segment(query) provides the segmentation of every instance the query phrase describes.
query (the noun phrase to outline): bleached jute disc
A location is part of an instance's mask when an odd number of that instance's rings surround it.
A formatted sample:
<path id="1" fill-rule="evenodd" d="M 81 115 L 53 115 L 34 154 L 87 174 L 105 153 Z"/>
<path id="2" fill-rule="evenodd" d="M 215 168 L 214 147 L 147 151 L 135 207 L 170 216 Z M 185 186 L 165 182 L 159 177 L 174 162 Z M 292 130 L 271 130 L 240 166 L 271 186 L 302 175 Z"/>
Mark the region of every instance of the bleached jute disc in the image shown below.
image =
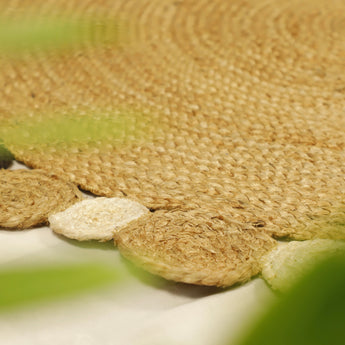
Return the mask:
<path id="1" fill-rule="evenodd" d="M 0 137 L 17 158 L 29 166 L 53 172 L 100 196 L 115 197 L 128 197 L 154 209 L 213 207 L 244 226 L 251 224 L 278 237 L 288 237 L 296 239 L 329 238 L 345 239 L 345 199 L 345 2 L 341 0 L 119 0 L 64 0 L 60 1 L 32 0 L 0 3 L 0 14 L 27 24 L 32 13 L 48 17 L 53 15 L 70 16 L 81 19 L 96 18 L 99 24 L 88 31 L 77 49 L 56 53 L 37 49 L 13 60 L 1 54 Z M 119 32 L 119 43 L 97 44 L 115 28 L 104 23 L 117 22 L 126 24 Z M 82 133 L 68 136 L 69 128 L 80 128 Z"/>
<path id="2" fill-rule="evenodd" d="M 50 226 L 53 231 L 69 238 L 84 241 L 90 240 L 107 241 L 113 239 L 115 232 L 120 230 L 123 226 L 149 212 L 147 208 L 136 202 L 125 198 L 95 198 L 97 199 L 84 200 L 75 204 L 64 211 L 54 214 L 49 217 Z"/>
<path id="3" fill-rule="evenodd" d="M 199 210 L 183 211 L 179 210 L 169 211 L 157 211 L 142 217 L 125 227 L 115 234 L 115 240 L 122 255 L 152 273 L 157 274 L 167 279 L 185 283 L 218 286 L 229 286 L 247 281 L 260 271 L 259 258 L 277 243 L 266 234 L 254 228 L 244 228 L 239 224 L 227 220 L 216 213 L 201 209 Z"/>
<path id="4" fill-rule="evenodd" d="M 35 170 L 0 170 L 0 228 L 19 229 L 23 229 L 47 223 L 48 216 L 56 212 L 62 211 L 78 201 L 82 200 L 82 195 L 76 186 L 53 175 L 50 175 L 43 171 Z"/>
<path id="5" fill-rule="evenodd" d="M 301 242 L 297 241 L 293 241 L 288 243 L 284 243 L 278 246 L 262 257 L 262 276 L 272 288 L 276 290 L 285 291 L 290 287 L 310 269 L 317 263 L 329 256 L 339 253 L 345 253 L 345 242 L 325 239 L 316 239 Z"/>

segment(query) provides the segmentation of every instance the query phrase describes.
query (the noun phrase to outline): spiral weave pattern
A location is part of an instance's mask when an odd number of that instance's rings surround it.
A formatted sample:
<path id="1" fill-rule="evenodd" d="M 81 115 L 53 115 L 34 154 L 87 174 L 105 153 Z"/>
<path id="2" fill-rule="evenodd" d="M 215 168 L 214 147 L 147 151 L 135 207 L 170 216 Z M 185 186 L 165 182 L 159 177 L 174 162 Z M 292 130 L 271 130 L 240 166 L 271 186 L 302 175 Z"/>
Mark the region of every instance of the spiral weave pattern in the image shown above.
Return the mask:
<path id="1" fill-rule="evenodd" d="M 83 199 L 82 195 L 76 186 L 55 176 L 39 170 L 16 170 L 12 171 L 8 170 L 0 170 L 0 228 L 13 229 L 24 229 L 40 225 L 47 224 L 50 215 L 64 210 L 75 203 Z"/>
<path id="2" fill-rule="evenodd" d="M 0 135 L 17 158 L 29 166 L 53 172 L 98 195 L 107 196 L 127 196 L 154 210 L 211 208 L 244 226 L 253 226 L 274 236 L 301 239 L 320 237 L 345 239 L 344 223 L 345 213 L 345 2 L 341 0 L 184 0 L 82 0 L 42 1 L 11 1 L 11 8 L 0 9 L 8 17 L 17 15 L 16 9 L 38 8 L 41 14 L 68 14 L 80 18 L 96 15 L 125 24 L 116 44 L 97 45 L 107 27 L 89 32 L 79 49 L 57 55 L 46 52 L 30 52 L 14 61 L 2 56 L 0 118 L 4 125 Z M 128 126 L 117 136 L 107 132 L 106 137 L 96 140 L 91 136 L 82 142 L 76 140 L 69 143 L 54 141 L 20 144 L 11 139 L 9 133 L 18 126 L 11 119 L 39 121 L 72 116 L 77 110 L 80 116 L 91 116 L 95 121 L 120 117 L 124 112 L 139 114 L 128 118 Z"/>

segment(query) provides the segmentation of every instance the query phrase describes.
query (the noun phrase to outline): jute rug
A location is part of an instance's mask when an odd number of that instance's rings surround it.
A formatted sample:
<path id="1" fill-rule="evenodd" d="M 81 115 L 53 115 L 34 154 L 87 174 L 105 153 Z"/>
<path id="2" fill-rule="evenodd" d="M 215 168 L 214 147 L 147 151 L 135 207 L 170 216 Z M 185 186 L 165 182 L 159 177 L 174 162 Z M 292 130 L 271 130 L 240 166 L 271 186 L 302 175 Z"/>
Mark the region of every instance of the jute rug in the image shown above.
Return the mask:
<path id="1" fill-rule="evenodd" d="M 96 18 L 100 24 L 85 32 L 80 46 L 57 53 L 48 49 L 28 52 L 13 59 L 3 54 L 1 60 L 0 137 L 16 158 L 29 166 L 54 173 L 97 195 L 125 197 L 138 201 L 153 211 L 209 209 L 245 228 L 251 227 L 277 238 L 311 239 L 320 238 L 345 239 L 345 2 L 341 0 L 188 0 L 182 1 L 160 0 L 86 0 L 38 1 L 11 1 L 11 8 L 3 1 L 0 11 L 9 18 L 25 18 L 35 11 L 41 15 L 76 18 Z M 68 132 L 70 128 L 79 129 L 78 135 Z M 116 33 L 116 40 L 108 39 Z"/>

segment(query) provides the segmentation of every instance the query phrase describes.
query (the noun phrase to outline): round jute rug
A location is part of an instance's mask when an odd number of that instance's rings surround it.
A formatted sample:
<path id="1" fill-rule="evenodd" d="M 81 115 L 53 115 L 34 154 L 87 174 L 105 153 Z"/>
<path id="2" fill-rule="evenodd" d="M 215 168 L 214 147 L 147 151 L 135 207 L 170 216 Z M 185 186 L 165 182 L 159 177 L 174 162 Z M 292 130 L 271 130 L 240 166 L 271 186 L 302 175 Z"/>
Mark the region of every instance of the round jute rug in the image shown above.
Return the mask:
<path id="1" fill-rule="evenodd" d="M 33 27 L 37 32 L 49 23 L 60 23 L 64 29 L 75 28 L 71 23 L 84 23 L 75 36 L 61 29 L 54 37 L 62 38 L 56 46 L 43 36 L 44 46 L 27 34 L 23 49 L 9 45 L 0 37 L 1 90 L 0 107 L 0 137 L 16 158 L 31 167 L 45 170 L 68 179 L 84 189 L 101 196 L 124 196 L 140 202 L 152 210 L 177 210 L 211 209 L 245 229 L 251 227 L 278 238 L 287 237 L 298 239 L 323 238 L 345 239 L 345 2 L 341 0 L 187 0 L 183 1 L 159 0 L 31 0 L 0 3 L 1 20 L 5 23 L 14 22 Z M 48 25 L 47 34 L 56 30 Z"/>

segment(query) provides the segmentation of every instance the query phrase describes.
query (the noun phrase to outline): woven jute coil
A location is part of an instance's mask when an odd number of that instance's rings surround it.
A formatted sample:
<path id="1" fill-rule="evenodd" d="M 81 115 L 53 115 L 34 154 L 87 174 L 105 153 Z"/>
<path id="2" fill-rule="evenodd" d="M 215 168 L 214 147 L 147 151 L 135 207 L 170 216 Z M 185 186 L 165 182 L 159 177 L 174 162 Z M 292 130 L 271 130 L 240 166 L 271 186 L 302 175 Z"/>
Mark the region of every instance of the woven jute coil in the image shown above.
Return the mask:
<path id="1" fill-rule="evenodd" d="M 48 220 L 50 228 L 55 232 L 69 238 L 81 241 L 96 240 L 103 242 L 112 240 L 115 232 L 120 230 L 123 226 L 149 212 L 147 208 L 136 202 L 131 201 L 127 198 L 96 198 L 89 200 L 84 200 L 73 205 L 64 211 L 51 215 Z"/>
<path id="2" fill-rule="evenodd" d="M 254 275 L 260 272 L 260 258 L 276 245 L 276 241 L 266 234 L 254 228 L 243 228 L 240 224 L 229 221 L 218 214 L 207 210 L 200 209 L 198 210 L 184 211 L 178 210 L 168 211 L 162 210 L 144 216 L 126 226 L 115 234 L 115 241 L 122 255 L 144 268 L 150 272 L 171 280 L 193 284 L 220 286 L 228 286 L 247 281 Z"/>
<path id="3" fill-rule="evenodd" d="M 345 3 L 341 0 L 184 0 L 74 0 L 50 1 L 37 0 L 28 2 L 1 3 L 1 12 L 10 18 L 38 11 L 42 16 L 55 14 L 87 18 L 97 16 L 125 24 L 119 31 L 119 41 L 97 46 L 109 27 L 89 32 L 82 45 L 72 51 L 55 54 L 48 51 L 34 51 L 13 60 L 5 56 L 1 58 L 0 82 L 2 96 L 0 102 L 1 137 L 17 159 L 32 167 L 53 172 L 98 195 L 110 197 L 129 197 L 152 209 L 187 210 L 210 206 L 242 226 L 252 225 L 277 237 L 308 239 L 316 237 L 344 239 L 345 199 Z M 86 120 L 97 126 L 108 121 L 118 127 L 118 131 L 104 130 L 104 135 L 84 135 L 82 140 L 59 141 L 52 123 L 61 123 L 72 118 L 83 128 Z M 45 126 L 50 129 L 47 137 L 34 138 L 30 133 Z M 28 138 L 24 143 L 13 139 L 13 132 Z"/>
<path id="4" fill-rule="evenodd" d="M 23 229 L 32 227 L 38 225 L 47 224 L 48 216 L 56 212 L 62 211 L 76 202 L 82 200 L 82 194 L 75 185 L 69 182 L 62 180 L 56 176 L 45 173 L 47 172 L 36 170 L 0 170 L 0 228 L 15 229 Z"/>

